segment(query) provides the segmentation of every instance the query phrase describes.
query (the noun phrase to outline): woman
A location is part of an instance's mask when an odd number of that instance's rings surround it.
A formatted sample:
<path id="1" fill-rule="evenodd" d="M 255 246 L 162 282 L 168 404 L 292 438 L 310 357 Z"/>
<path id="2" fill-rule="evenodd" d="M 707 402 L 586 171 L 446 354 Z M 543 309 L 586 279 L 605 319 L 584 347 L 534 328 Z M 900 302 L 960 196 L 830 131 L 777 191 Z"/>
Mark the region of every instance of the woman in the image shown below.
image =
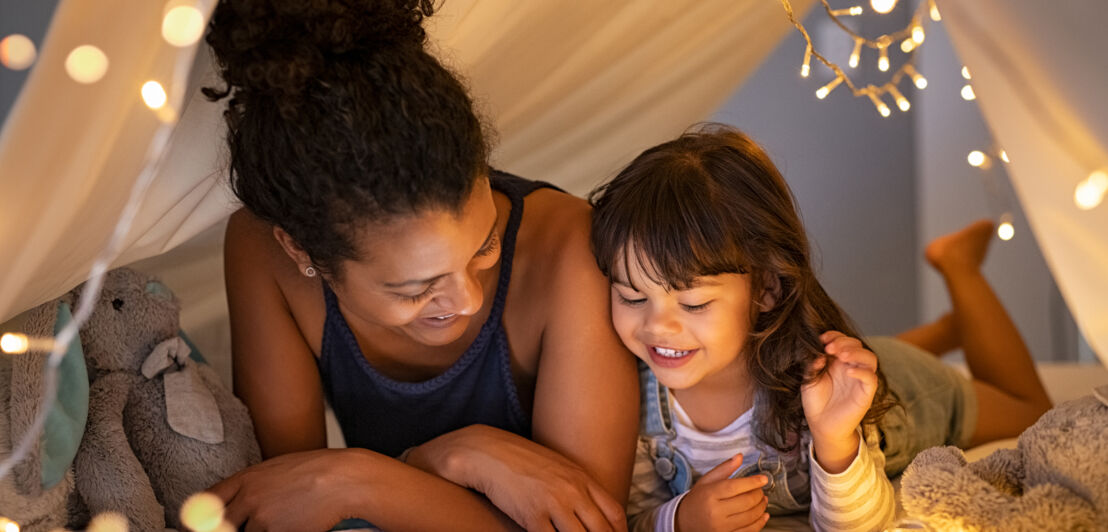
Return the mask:
<path id="1" fill-rule="evenodd" d="M 589 208 L 585 202 L 549 187 L 489 169 L 486 136 L 462 85 L 425 50 L 421 19 L 432 12 L 431 1 L 273 0 L 224 0 L 214 11 L 208 41 L 216 51 L 227 87 L 208 97 L 230 97 L 227 113 L 232 186 L 245 207 L 231 217 L 227 230 L 225 263 L 233 342 L 235 391 L 250 409 L 265 461 L 212 488 L 227 502 L 226 519 L 248 529 L 321 530 L 349 517 L 363 518 L 386 530 L 529 528 L 558 530 L 625 528 L 623 513 L 635 445 L 637 390 L 634 364 L 610 328 L 607 286 L 588 248 Z M 325 450 L 324 398 L 334 407 L 350 449 Z"/>

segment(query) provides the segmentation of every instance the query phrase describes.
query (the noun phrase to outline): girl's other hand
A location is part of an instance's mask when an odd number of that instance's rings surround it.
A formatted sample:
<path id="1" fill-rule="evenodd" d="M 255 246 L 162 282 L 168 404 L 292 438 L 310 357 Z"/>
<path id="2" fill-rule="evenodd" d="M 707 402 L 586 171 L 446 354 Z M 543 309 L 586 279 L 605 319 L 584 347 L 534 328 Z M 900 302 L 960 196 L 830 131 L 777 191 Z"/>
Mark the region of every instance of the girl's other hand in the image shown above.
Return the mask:
<path id="1" fill-rule="evenodd" d="M 514 434 L 483 425 L 472 425 L 444 435 L 411 450 L 405 463 L 439 476 L 454 483 L 483 493 L 491 503 L 528 531 L 626 531 L 627 527 L 623 508 L 583 469 L 557 452 Z"/>
<path id="2" fill-rule="evenodd" d="M 837 331 L 827 331 L 819 337 L 824 344 L 825 355 L 814 362 L 809 368 L 810 375 L 816 375 L 827 367 L 826 372 L 801 389 L 803 409 L 813 440 L 817 457 L 824 468 L 833 473 L 842 471 L 830 471 L 841 464 L 843 470 L 852 461 L 858 446 L 857 429 L 872 403 L 878 383 L 876 355 L 865 348 L 859 340 L 845 335 Z"/>
<path id="3" fill-rule="evenodd" d="M 754 532 L 762 529 L 770 517 L 765 512 L 768 500 L 760 488 L 768 482 L 764 475 L 736 478 L 729 478 L 742 464 L 743 454 L 736 454 L 701 477 L 678 504 L 675 527 L 677 532 L 714 531 L 731 531 Z"/>

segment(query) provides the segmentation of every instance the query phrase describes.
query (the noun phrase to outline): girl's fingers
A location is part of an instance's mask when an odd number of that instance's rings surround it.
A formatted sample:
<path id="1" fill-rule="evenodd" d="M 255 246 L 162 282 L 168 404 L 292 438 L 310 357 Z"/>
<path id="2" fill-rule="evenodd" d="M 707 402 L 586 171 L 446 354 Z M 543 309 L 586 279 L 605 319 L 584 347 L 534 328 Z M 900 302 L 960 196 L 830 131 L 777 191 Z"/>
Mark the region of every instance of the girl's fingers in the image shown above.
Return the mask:
<path id="1" fill-rule="evenodd" d="M 837 336 L 825 343 L 824 350 L 827 354 L 836 355 L 852 350 L 859 349 L 864 349 L 861 341 L 856 338 L 846 336 L 841 333 L 834 332 Z"/>
<path id="2" fill-rule="evenodd" d="M 716 492 L 719 500 L 728 500 L 749 493 L 755 493 L 758 497 L 762 495 L 761 488 L 767 484 L 768 480 L 766 476 L 762 474 L 757 474 L 752 476 L 730 479 L 726 479 L 720 482 L 720 489 Z M 758 501 L 756 496 L 754 502 Z"/>
<path id="3" fill-rule="evenodd" d="M 611 532 L 614 530 L 613 525 L 599 509 L 593 505 L 588 507 L 578 507 L 574 512 L 576 518 L 582 525 L 584 529 L 590 532 Z"/>
<path id="4" fill-rule="evenodd" d="M 762 516 L 755 520 L 754 522 L 736 529 L 735 532 L 756 532 L 762 530 L 767 523 L 770 517 L 768 513 L 763 513 Z"/>
<path id="5" fill-rule="evenodd" d="M 765 494 L 759 488 L 758 490 L 750 491 L 725 499 L 721 501 L 732 516 L 743 514 L 756 510 L 760 513 L 764 507 L 768 500 Z"/>

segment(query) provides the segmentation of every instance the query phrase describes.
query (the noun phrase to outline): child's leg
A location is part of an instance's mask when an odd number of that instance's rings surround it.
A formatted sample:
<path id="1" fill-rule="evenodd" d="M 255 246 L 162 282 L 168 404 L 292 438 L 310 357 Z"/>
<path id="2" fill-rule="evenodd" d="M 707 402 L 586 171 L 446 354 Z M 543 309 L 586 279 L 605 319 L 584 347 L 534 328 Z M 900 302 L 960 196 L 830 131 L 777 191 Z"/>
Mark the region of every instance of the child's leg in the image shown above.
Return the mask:
<path id="1" fill-rule="evenodd" d="M 1051 407 L 1051 403 L 1038 376 L 1029 351 L 1012 321 L 980 270 L 993 234 L 992 221 L 980 220 L 958 231 L 935 239 L 926 247 L 926 258 L 944 278 L 952 303 L 951 317 L 973 379 L 978 405 L 977 425 L 970 445 L 974 445 L 997 439 L 1016 436 L 1037 420 L 1039 416 Z"/>
<path id="2" fill-rule="evenodd" d="M 934 355 L 939 356 L 960 347 L 959 333 L 952 313 L 948 312 L 936 320 L 901 333 L 896 336 L 900 340 L 916 346 Z"/>

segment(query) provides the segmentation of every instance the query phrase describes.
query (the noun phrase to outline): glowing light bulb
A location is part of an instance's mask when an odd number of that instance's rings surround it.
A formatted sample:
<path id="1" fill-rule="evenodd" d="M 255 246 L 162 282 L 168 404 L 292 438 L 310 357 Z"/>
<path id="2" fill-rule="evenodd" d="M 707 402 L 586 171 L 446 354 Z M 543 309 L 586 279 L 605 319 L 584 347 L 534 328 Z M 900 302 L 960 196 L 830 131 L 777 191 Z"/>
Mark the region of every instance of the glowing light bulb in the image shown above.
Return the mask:
<path id="1" fill-rule="evenodd" d="M 93 517 L 87 528 L 87 532 L 128 532 L 129 528 L 129 523 L 126 517 L 119 513 L 115 512 L 104 512 Z"/>
<path id="2" fill-rule="evenodd" d="M 879 70 L 883 72 L 888 71 L 889 67 L 889 60 L 888 56 L 887 47 L 880 47 L 880 56 L 878 62 L 878 66 Z"/>
<path id="3" fill-rule="evenodd" d="M 962 87 L 960 93 L 962 98 L 967 101 L 971 101 L 976 98 L 975 93 L 971 85 L 967 84 Z"/>
<path id="4" fill-rule="evenodd" d="M 1108 191 L 1108 173 L 1103 170 L 1099 170 L 1093 172 L 1084 180 L 1079 183 L 1075 189 L 1074 196 L 1075 203 L 1081 210 L 1090 210 L 1100 205 Z"/>
<path id="5" fill-rule="evenodd" d="M 23 70 L 31 66 L 38 55 L 34 43 L 26 36 L 19 34 L 12 34 L 0 41 L 0 64 L 12 70 Z"/>
<path id="6" fill-rule="evenodd" d="M 975 150 L 970 152 L 967 156 L 967 161 L 971 166 L 976 167 L 981 167 L 986 164 L 988 159 L 987 155 L 982 152 L 983 151 Z"/>
<path id="7" fill-rule="evenodd" d="M 833 10 L 829 13 L 833 16 L 857 16 L 863 14 L 863 8 L 860 6 L 852 6 L 852 7 L 844 9 Z"/>
<path id="8" fill-rule="evenodd" d="M 877 109 L 880 114 L 884 117 L 890 116 L 891 112 L 889 108 L 880 98 L 877 94 L 871 92 L 867 94 Z"/>
<path id="9" fill-rule="evenodd" d="M 187 527 L 196 532 L 215 532 L 224 521 L 224 504 L 218 496 L 208 492 L 199 492 L 188 497 L 182 505 L 180 512 L 181 522 Z"/>
<path id="10" fill-rule="evenodd" d="M 841 76 L 837 76 L 836 78 L 826 85 L 817 90 L 816 93 L 817 98 L 823 99 L 836 87 L 841 83 L 843 79 Z"/>
<path id="11" fill-rule="evenodd" d="M 885 14 L 891 12 L 895 7 L 897 3 L 897 0 L 871 0 L 870 4 L 874 11 L 878 13 Z"/>
<path id="12" fill-rule="evenodd" d="M 911 37 L 916 43 L 918 45 L 923 43 L 925 38 L 925 34 L 922 26 L 917 25 L 912 28 Z"/>
<path id="13" fill-rule="evenodd" d="M 903 53 L 909 53 L 913 51 L 916 47 L 916 42 L 909 37 L 901 42 L 900 47 Z"/>
<path id="14" fill-rule="evenodd" d="M 101 80 L 108 70 L 109 62 L 107 56 L 97 47 L 90 45 L 83 45 L 77 47 L 70 52 L 65 61 L 65 70 L 73 80 L 83 84 L 91 84 Z"/>
<path id="15" fill-rule="evenodd" d="M 931 0 L 930 5 L 930 17 L 933 21 L 937 22 L 942 20 L 941 15 L 936 5 Z"/>
<path id="16" fill-rule="evenodd" d="M 1010 160 L 1006 152 L 1007 151 L 1001 150 L 999 154 L 1000 159 L 1005 163 L 1009 163 L 1011 161 Z"/>
<path id="17" fill-rule="evenodd" d="M 170 7 L 165 13 L 162 23 L 161 32 L 164 39 L 173 46 L 180 47 L 190 46 L 198 41 L 204 32 L 205 26 L 204 15 L 195 6 L 172 1 Z"/>
<path id="18" fill-rule="evenodd" d="M 963 66 L 961 70 L 961 74 L 964 79 L 969 80 L 971 79 L 971 76 L 967 66 Z"/>
<path id="19" fill-rule="evenodd" d="M 997 234 L 1000 239 L 1005 241 L 1009 241 L 1014 237 L 1015 231 L 1014 227 L 1012 223 L 1008 221 L 1004 221 L 998 225 L 997 230 Z"/>
<path id="20" fill-rule="evenodd" d="M 20 532 L 20 527 L 17 523 L 9 519 L 4 517 L 0 517 L 0 526 L 3 532 Z"/>
<path id="21" fill-rule="evenodd" d="M 859 38 L 855 38 L 854 47 L 850 56 L 848 63 L 851 68 L 856 68 L 859 63 L 861 50 L 864 43 L 863 39 Z"/>
<path id="22" fill-rule="evenodd" d="M 144 103 L 151 109 L 160 109 L 166 104 L 167 96 L 165 91 L 161 84 L 156 81 L 148 81 L 141 87 L 141 93 Z"/>
<path id="23" fill-rule="evenodd" d="M 903 66 L 904 72 L 908 74 L 911 78 L 916 87 L 921 90 L 927 88 L 927 80 L 922 75 L 917 72 L 911 64 L 907 64 Z"/>
<path id="24" fill-rule="evenodd" d="M 803 61 L 800 72 L 802 77 L 807 78 L 810 72 L 810 63 L 812 51 L 812 47 L 809 43 L 806 47 Z"/>
<path id="25" fill-rule="evenodd" d="M 898 108 L 903 112 L 909 111 L 911 104 L 907 99 L 896 87 L 890 84 L 886 88 L 887 92 L 892 95 L 897 104 Z"/>

